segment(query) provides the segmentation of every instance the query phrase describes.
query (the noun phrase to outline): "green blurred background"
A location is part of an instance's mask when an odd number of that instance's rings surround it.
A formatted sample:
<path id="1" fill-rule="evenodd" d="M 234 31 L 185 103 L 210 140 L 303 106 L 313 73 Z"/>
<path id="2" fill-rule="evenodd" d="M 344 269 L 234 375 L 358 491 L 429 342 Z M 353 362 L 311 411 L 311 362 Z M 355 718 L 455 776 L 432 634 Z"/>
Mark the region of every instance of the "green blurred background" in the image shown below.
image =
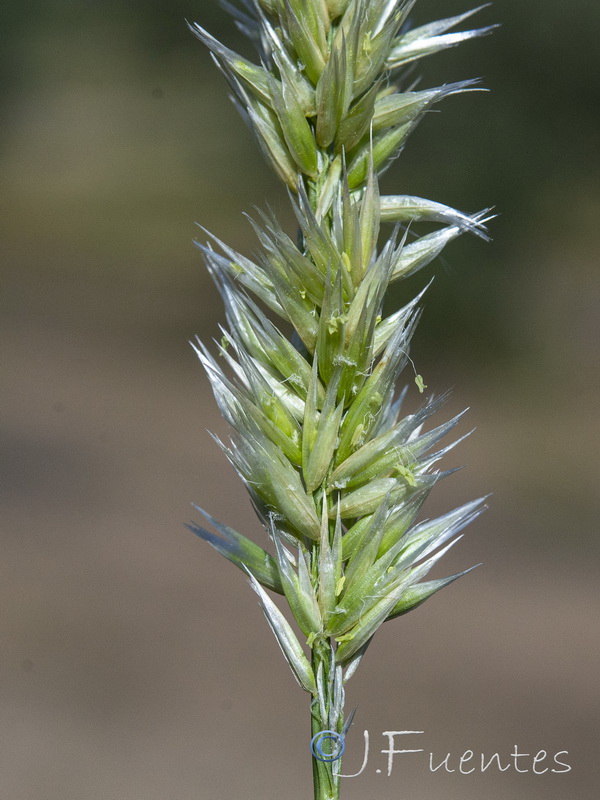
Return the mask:
<path id="1" fill-rule="evenodd" d="M 204 429 L 225 433 L 204 377 L 186 341 L 197 333 L 209 341 L 223 318 L 220 302 L 191 243 L 199 222 L 247 254 L 256 246 L 242 212 L 271 203 L 292 231 L 284 196 L 227 99 L 225 84 L 183 20 L 197 20 L 233 47 L 247 48 L 215 1 L 30 2 L 1 5 L 0 141 L 3 365 L 0 718 L 0 799 L 5 800 L 190 800 L 198 798 L 306 798 L 311 796 L 305 698 L 293 682 L 243 577 L 182 528 L 195 500 L 225 521 L 260 538 L 243 490 Z M 485 565 L 413 614 L 384 628 L 348 689 L 348 705 L 359 707 L 347 761 L 348 772 L 359 768 L 363 728 L 371 732 L 371 760 L 363 776 L 345 782 L 346 798 L 590 800 L 600 788 L 595 747 L 600 729 L 597 545 L 599 450 L 598 270 L 600 197 L 598 43 L 600 6 L 595 0 L 501 0 L 478 14 L 479 24 L 503 23 L 494 34 L 420 63 L 423 87 L 480 75 L 492 92 L 451 98 L 422 124 L 384 180 L 384 191 L 426 196 L 470 212 L 495 204 L 492 245 L 464 237 L 447 249 L 444 259 L 400 290 L 398 300 L 436 274 L 412 352 L 430 390 L 454 389 L 447 413 L 472 406 L 462 431 L 478 430 L 447 462 L 469 467 L 442 485 L 427 510 L 430 515 L 492 490 L 491 508 L 446 560 L 446 572 L 483 561 Z M 382 730 L 425 730 L 418 745 L 441 760 L 447 752 L 569 751 L 567 775 L 430 773 L 425 759 L 404 757 L 390 778 L 375 773 L 384 763 Z M 421 0 L 414 14 L 415 24 L 467 10 L 464 0 Z"/>

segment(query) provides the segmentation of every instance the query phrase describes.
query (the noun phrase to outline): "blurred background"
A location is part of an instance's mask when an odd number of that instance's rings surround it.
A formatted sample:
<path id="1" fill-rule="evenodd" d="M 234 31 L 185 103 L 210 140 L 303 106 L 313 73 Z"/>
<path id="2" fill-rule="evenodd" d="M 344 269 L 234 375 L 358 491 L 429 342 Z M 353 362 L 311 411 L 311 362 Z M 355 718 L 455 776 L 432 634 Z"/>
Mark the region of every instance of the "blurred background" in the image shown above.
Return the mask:
<path id="1" fill-rule="evenodd" d="M 185 19 L 198 21 L 233 47 L 249 51 L 215 0 L 30 1 L 0 5 L 1 49 L 0 203 L 3 343 L 0 719 L 0 797 L 4 800 L 156 800 L 307 798 L 311 796 L 306 697 L 295 685 L 243 576 L 183 528 L 193 501 L 259 541 L 263 536 L 236 477 L 206 431 L 226 432 L 188 338 L 220 336 L 221 304 L 192 245 L 197 221 L 248 255 L 256 245 L 242 212 L 271 203 L 292 232 L 285 197 L 227 99 L 226 87 L 203 48 L 186 30 Z M 470 212 L 495 205 L 491 245 L 465 236 L 447 249 L 444 258 L 399 291 L 397 303 L 436 274 L 411 354 L 431 391 L 453 390 L 447 414 L 472 407 L 461 430 L 478 429 L 446 462 L 468 467 L 441 485 L 426 510 L 430 516 L 491 491 L 490 509 L 444 561 L 444 574 L 484 561 L 476 572 L 380 632 L 347 692 L 348 708 L 359 706 L 344 771 L 360 769 L 363 729 L 371 731 L 371 757 L 365 773 L 344 783 L 345 798 L 590 800 L 600 788 L 596 752 L 600 723 L 598 611 L 598 327 L 600 228 L 599 92 L 597 63 L 600 5 L 594 0 L 500 0 L 477 15 L 477 24 L 503 23 L 494 34 L 419 63 L 423 87 L 480 75 L 491 92 L 450 98 L 423 122 L 384 180 L 383 191 L 421 195 Z M 567 751 L 568 774 L 527 772 L 430 773 L 427 754 L 500 753 L 506 763 L 515 745 L 524 753 Z M 426 754 L 398 757 L 392 777 L 385 775 L 385 730 L 423 730 L 418 745 Z M 465 0 L 421 0 L 414 12 L 415 24 L 468 10 Z"/>

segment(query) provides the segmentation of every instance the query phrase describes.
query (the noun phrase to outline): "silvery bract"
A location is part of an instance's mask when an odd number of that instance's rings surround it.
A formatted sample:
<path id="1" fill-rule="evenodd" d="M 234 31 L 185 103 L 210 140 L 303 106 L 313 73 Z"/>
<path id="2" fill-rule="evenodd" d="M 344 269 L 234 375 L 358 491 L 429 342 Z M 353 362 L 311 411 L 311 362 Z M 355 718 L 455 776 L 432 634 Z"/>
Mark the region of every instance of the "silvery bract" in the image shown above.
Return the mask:
<path id="1" fill-rule="evenodd" d="M 427 573 L 458 539 L 461 529 L 481 512 L 483 500 L 474 501 L 438 519 L 416 522 L 428 493 L 449 471 L 439 470 L 438 461 L 455 444 L 441 444 L 459 418 L 432 426 L 427 423 L 444 401 L 431 395 L 415 413 L 403 415 L 403 394 L 397 395 L 397 378 L 409 361 L 409 344 L 419 316 L 418 298 L 386 317 L 382 312 L 387 286 L 427 266 L 449 242 L 465 231 L 484 238 L 487 210 L 467 214 L 439 202 L 408 195 L 381 196 L 377 177 L 401 151 L 414 128 L 432 106 L 448 96 L 476 88 L 477 81 L 464 81 L 427 89 L 404 88 L 403 68 L 409 63 L 488 32 L 490 27 L 456 31 L 476 10 L 412 29 L 407 18 L 415 0 L 240 0 L 238 5 L 223 3 L 259 52 L 255 63 L 233 52 L 195 23 L 191 30 L 209 49 L 228 82 L 233 99 L 271 166 L 287 186 L 299 233 L 291 237 L 269 213 L 252 221 L 259 244 L 258 254 L 250 260 L 210 234 L 200 248 L 225 304 L 228 325 L 214 355 L 199 341 L 196 347 L 221 411 L 232 428 L 231 442 L 219 444 L 245 483 L 270 543 L 270 552 L 202 511 L 214 531 L 192 524 L 191 529 L 249 575 L 270 626 L 300 686 L 311 694 L 312 730 L 345 733 L 343 684 L 351 676 L 375 632 L 386 621 L 408 612 L 462 574 L 431 580 Z M 339 797 L 339 764 L 313 759 L 316 798 Z M 264 588 L 283 594 L 297 623 L 296 633 Z M 436 231 L 416 236 L 421 221 L 440 224 Z M 389 222 L 396 224 L 381 247 L 380 227 Z M 426 387 L 419 374 L 414 381 L 422 394 Z"/>

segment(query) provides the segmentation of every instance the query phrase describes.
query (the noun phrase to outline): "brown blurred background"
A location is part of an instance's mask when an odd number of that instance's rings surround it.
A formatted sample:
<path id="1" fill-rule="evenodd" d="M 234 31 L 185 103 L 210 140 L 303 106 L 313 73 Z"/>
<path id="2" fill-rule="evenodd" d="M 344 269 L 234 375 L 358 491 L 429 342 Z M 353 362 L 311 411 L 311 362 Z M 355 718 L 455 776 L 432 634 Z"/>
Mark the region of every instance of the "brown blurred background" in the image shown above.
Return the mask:
<path id="1" fill-rule="evenodd" d="M 188 338 L 217 336 L 222 307 L 191 242 L 199 222 L 245 253 L 256 247 L 242 212 L 271 202 L 293 230 L 283 195 L 227 99 L 225 85 L 183 19 L 198 20 L 233 47 L 244 46 L 216 2 L 34 1 L 2 4 L 0 172 L 3 346 L 0 721 L 0 800 L 194 800 L 198 798 L 297 799 L 311 797 L 306 700 L 290 675 L 243 576 L 183 528 L 194 500 L 243 532 L 262 538 L 243 490 L 205 430 L 225 431 Z M 431 390 L 454 389 L 448 412 L 472 406 L 462 431 L 477 425 L 476 432 L 447 462 L 468 467 L 441 486 L 427 508 L 429 516 L 492 490 L 491 508 L 445 560 L 445 573 L 483 560 L 483 567 L 404 619 L 384 627 L 348 688 L 348 708 L 359 705 L 345 771 L 360 767 L 363 728 L 371 732 L 371 759 L 363 776 L 345 782 L 346 799 L 588 800 L 598 795 L 597 752 L 600 715 L 598 683 L 598 345 L 600 171 L 597 48 L 600 8 L 596 0 L 503 0 L 478 15 L 479 24 L 503 23 L 493 35 L 421 63 L 422 87 L 479 75 L 493 92 L 452 98 L 422 124 L 384 181 L 384 191 L 423 195 L 471 212 L 495 203 L 499 216 L 491 225 L 492 245 L 463 237 L 427 274 L 402 287 L 396 302 L 436 274 L 412 353 Z M 385 767 L 385 730 L 424 730 L 417 745 L 441 761 L 446 753 L 527 753 L 568 751 L 569 774 L 530 773 L 430 774 L 426 754 L 398 757 L 391 778 L 375 771 Z M 414 14 L 416 24 L 468 9 L 464 0 L 422 0 Z"/>

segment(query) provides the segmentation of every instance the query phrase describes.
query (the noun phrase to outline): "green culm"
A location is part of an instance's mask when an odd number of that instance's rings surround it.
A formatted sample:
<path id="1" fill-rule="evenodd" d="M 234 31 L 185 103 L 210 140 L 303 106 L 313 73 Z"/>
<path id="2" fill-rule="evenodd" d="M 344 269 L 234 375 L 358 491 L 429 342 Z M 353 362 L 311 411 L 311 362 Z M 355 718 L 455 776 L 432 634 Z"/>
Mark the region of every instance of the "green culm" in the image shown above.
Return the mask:
<path id="1" fill-rule="evenodd" d="M 314 800 L 337 800 L 340 790 L 340 762 L 336 752 L 352 720 L 344 715 L 344 688 L 380 625 L 413 609 L 469 570 L 443 578 L 427 579 L 431 569 L 460 536 L 460 531 L 484 509 L 484 497 L 434 520 L 417 521 L 424 502 L 436 483 L 454 470 L 439 470 L 438 462 L 457 442 L 440 446 L 462 415 L 432 427 L 426 423 L 442 406 L 444 397 L 429 396 L 415 413 L 402 414 L 404 392 L 397 394 L 396 382 L 407 363 L 422 294 L 387 317 L 382 310 L 387 287 L 429 265 L 453 239 L 466 231 L 485 239 L 489 209 L 471 215 L 422 197 L 380 194 L 378 176 L 400 152 L 419 121 L 440 99 L 477 88 L 477 81 L 468 80 L 427 89 L 405 88 L 404 68 L 415 61 L 491 31 L 491 26 L 457 31 L 478 9 L 418 27 L 410 27 L 409 14 L 416 0 L 242 0 L 222 3 L 258 50 L 257 64 L 235 53 L 195 23 L 190 29 L 210 50 L 265 157 L 287 188 L 299 231 L 291 237 L 270 213 L 252 221 L 261 251 L 252 261 L 207 232 L 207 243 L 197 243 L 226 306 L 227 328 L 214 355 L 199 341 L 195 346 L 221 411 L 233 431 L 229 443 L 216 440 L 246 486 L 265 533 L 268 550 L 199 509 L 209 528 L 190 523 L 190 529 L 246 573 L 298 685 L 310 695 L 311 737 L 330 731 L 327 748 L 312 752 Z M 266 590 L 283 595 L 298 626 L 295 631 Z M 437 223 L 435 231 L 416 236 L 420 222 Z M 380 229 L 384 223 L 394 223 L 381 247 Z M 427 388 L 420 374 L 415 377 L 419 394 Z"/>

